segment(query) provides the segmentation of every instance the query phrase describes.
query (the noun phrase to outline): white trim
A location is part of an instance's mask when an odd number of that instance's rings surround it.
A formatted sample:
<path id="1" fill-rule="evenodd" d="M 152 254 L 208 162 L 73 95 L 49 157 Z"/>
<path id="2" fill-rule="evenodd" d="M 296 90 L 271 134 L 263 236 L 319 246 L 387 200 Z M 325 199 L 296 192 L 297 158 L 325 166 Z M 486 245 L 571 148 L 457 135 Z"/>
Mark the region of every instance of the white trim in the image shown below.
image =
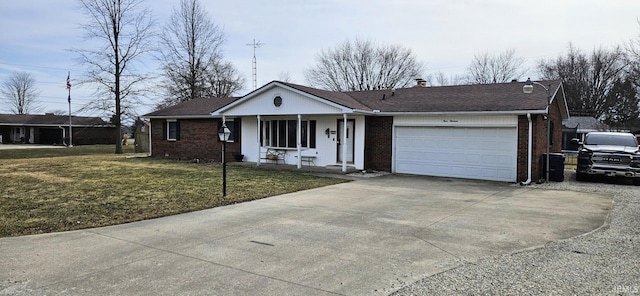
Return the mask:
<path id="1" fill-rule="evenodd" d="M 256 165 L 259 166 L 261 161 L 260 160 L 261 146 L 261 142 L 264 143 L 264 133 L 265 132 L 261 133 L 262 128 L 263 128 L 261 124 L 261 115 L 257 115 L 257 136 L 256 134 L 257 141 L 257 145 L 256 143 L 257 149 L 258 161 L 256 161 Z M 262 138 L 261 140 L 261 135 L 263 135 Z"/>
<path id="2" fill-rule="evenodd" d="M 273 81 L 260 88 L 231 103 L 216 110 L 210 113 L 213 116 L 219 116 L 224 113 L 265 92 L 273 88 L 278 87 L 283 89 L 325 104 L 340 110 L 340 112 L 334 114 L 355 113 L 355 109 L 350 108 L 346 106 L 341 105 L 328 100 L 308 93 L 286 85 L 276 81 Z M 256 114 L 234 114 L 234 116 L 252 116 Z M 308 114 L 314 114 L 313 112 Z"/>
<path id="3" fill-rule="evenodd" d="M 523 110 L 501 111 L 471 111 L 449 112 L 376 112 L 375 115 L 388 116 L 422 116 L 445 115 L 515 115 L 538 114 L 546 114 L 546 109 L 540 110 Z"/>
<path id="4" fill-rule="evenodd" d="M 177 135 L 178 131 L 177 126 L 177 121 L 179 120 L 171 118 L 173 119 L 167 119 L 165 120 L 166 128 L 166 140 L 169 141 L 177 141 Z M 176 123 L 176 137 L 172 138 L 170 136 L 170 123 Z"/>
<path id="5" fill-rule="evenodd" d="M 146 116 L 142 118 L 151 119 L 200 119 L 210 119 L 214 118 L 215 119 L 223 117 L 221 116 L 214 116 L 210 114 L 205 114 L 207 115 L 202 114 L 204 115 L 171 115 L 161 116 L 163 115 L 157 116 Z"/>
<path id="6" fill-rule="evenodd" d="M 153 130 L 152 127 L 152 123 L 149 119 L 148 123 L 149 121 L 148 133 L 149 131 L 149 151 L 148 155 L 151 156 L 152 156 L 152 134 Z"/>
<path id="7" fill-rule="evenodd" d="M 1 123 L 0 121 L 0 126 L 22 127 L 28 127 L 49 128 L 58 128 L 63 125 L 68 128 L 68 123 L 37 124 L 21 123 Z M 116 126 L 107 124 L 103 125 L 80 125 L 74 124 L 71 126 L 76 127 L 100 127 L 113 128 Z"/>
<path id="8" fill-rule="evenodd" d="M 346 172 L 347 170 L 347 156 L 346 158 L 347 152 L 347 123 L 348 125 L 347 113 L 343 114 L 343 127 L 341 143 L 342 153 L 342 172 Z M 352 129 L 355 129 L 355 125 L 354 123 L 354 128 Z M 354 164 L 355 162 L 355 157 L 354 159 Z M 354 144 L 355 146 L 355 141 Z"/>
<path id="9" fill-rule="evenodd" d="M 301 121 L 302 123 L 302 118 L 301 114 L 298 114 L 297 119 L 297 132 L 296 136 L 297 140 L 296 146 L 297 150 L 297 168 L 300 169 L 302 164 L 301 149 L 302 148 L 301 144 L 302 130 L 302 126 Z M 307 129 L 309 129 L 309 123 L 307 123 Z M 307 131 L 307 137 L 309 136 L 309 131 Z M 307 146 L 308 146 L 309 142 L 307 138 Z"/>

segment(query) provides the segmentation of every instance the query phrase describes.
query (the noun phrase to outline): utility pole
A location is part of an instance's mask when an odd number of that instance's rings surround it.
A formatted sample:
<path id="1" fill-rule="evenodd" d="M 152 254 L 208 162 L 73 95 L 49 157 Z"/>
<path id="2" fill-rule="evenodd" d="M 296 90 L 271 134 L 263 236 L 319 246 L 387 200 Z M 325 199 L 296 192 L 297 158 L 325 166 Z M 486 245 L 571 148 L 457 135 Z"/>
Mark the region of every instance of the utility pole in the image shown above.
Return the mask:
<path id="1" fill-rule="evenodd" d="M 253 46 L 253 57 L 252 66 L 252 70 L 253 90 L 257 89 L 257 65 L 256 52 L 256 48 L 260 47 L 261 46 L 265 44 L 260 42 L 259 40 L 257 43 L 255 39 L 253 39 L 253 43 L 249 44 L 245 44 L 248 46 Z"/>

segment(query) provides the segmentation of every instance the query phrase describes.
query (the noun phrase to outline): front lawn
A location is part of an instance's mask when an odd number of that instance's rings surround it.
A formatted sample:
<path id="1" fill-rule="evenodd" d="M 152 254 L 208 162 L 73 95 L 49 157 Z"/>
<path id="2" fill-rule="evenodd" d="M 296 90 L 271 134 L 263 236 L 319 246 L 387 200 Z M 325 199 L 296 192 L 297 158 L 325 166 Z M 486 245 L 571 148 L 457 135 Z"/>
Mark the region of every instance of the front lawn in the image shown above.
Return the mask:
<path id="1" fill-rule="evenodd" d="M 0 237 L 63 231 L 124 223 L 199 210 L 345 182 L 341 179 L 323 178 L 286 171 L 273 171 L 240 166 L 227 166 L 227 197 L 222 198 L 222 166 L 217 163 L 196 164 L 156 158 L 125 158 L 132 153 L 121 155 L 113 155 L 114 146 L 79 146 L 61 149 L 0 150 Z"/>

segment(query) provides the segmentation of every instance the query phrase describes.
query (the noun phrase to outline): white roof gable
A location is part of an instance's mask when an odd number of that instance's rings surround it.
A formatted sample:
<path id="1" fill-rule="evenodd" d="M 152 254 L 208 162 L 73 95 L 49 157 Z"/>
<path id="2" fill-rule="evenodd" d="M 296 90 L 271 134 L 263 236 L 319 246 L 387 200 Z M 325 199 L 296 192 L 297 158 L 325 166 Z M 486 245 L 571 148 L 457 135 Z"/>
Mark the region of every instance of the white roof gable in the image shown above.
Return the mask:
<path id="1" fill-rule="evenodd" d="M 239 116 L 268 115 L 301 114 L 334 114 L 353 113 L 353 109 L 342 106 L 321 98 L 298 90 L 277 82 L 272 82 L 240 99 L 235 102 L 216 111 L 212 115 Z M 281 98 L 281 105 L 276 107 L 275 100 L 276 96 Z"/>

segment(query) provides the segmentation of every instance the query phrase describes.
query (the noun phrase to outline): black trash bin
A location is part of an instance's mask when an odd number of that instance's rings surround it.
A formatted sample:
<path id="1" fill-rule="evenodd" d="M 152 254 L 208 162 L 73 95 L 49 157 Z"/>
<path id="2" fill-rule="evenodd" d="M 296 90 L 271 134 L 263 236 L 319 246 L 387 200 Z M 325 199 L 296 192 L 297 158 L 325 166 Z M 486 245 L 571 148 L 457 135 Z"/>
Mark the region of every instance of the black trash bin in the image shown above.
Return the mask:
<path id="1" fill-rule="evenodd" d="M 549 181 L 562 182 L 564 181 L 564 166 L 565 156 L 561 153 L 549 153 Z M 543 171 L 542 172 L 542 179 L 546 179 L 546 174 L 547 168 L 546 170 L 547 160 L 547 155 L 548 154 L 544 153 L 541 158 Z"/>

